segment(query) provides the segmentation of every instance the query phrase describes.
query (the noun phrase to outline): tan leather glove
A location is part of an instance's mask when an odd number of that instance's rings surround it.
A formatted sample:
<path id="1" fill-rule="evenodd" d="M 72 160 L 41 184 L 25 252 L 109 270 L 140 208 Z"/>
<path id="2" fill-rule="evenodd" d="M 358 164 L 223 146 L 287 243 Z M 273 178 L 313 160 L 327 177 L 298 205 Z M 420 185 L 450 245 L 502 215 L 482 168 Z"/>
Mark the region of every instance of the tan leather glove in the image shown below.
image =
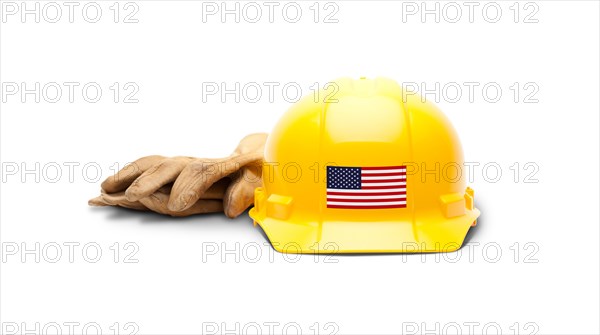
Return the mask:
<path id="1" fill-rule="evenodd" d="M 117 206 L 141 210 L 150 210 L 163 214 L 175 216 L 187 216 L 195 214 L 224 211 L 227 216 L 232 218 L 238 216 L 253 203 L 254 189 L 262 184 L 261 176 L 264 146 L 268 134 L 261 133 L 246 136 L 230 156 L 219 159 L 209 159 L 178 156 L 169 158 L 161 156 L 149 156 L 141 158 L 130 164 L 103 182 L 101 195 L 87 202 L 93 206 Z"/>

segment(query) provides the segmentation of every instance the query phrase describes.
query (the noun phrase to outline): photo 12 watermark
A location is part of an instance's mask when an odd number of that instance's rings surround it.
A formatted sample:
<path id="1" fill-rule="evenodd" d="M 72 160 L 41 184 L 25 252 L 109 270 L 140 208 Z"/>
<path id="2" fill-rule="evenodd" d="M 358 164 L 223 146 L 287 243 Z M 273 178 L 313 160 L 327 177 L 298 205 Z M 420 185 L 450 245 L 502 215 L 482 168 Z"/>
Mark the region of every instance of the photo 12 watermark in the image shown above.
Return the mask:
<path id="1" fill-rule="evenodd" d="M 90 321 L 85 322 L 75 321 L 29 322 L 2 322 L 1 327 L 1 334 L 6 335 L 71 335 L 112 334 L 110 335 L 134 335 L 141 334 L 139 325 L 134 322 L 118 322 L 110 323 Z"/>
<path id="2" fill-rule="evenodd" d="M 68 82 L 1 82 L 1 99 L 2 103 L 68 103 L 77 103 L 81 102 L 90 103 L 96 103 L 106 101 L 114 103 L 139 103 L 138 93 L 141 87 L 135 82 L 122 82 L 100 83 L 93 81 L 84 82 L 74 81 Z"/>
<path id="3" fill-rule="evenodd" d="M 203 322 L 202 327 L 201 334 L 206 335 L 246 335 L 255 334 L 270 335 L 283 334 L 287 335 L 298 334 L 329 335 L 334 335 L 341 334 L 339 325 L 335 322 L 317 322 L 310 324 L 306 324 L 299 322 L 290 321 L 290 322 L 267 321 L 263 322 Z"/>
<path id="4" fill-rule="evenodd" d="M 237 242 L 233 243 L 221 242 L 203 242 L 201 248 L 202 252 L 201 261 L 204 263 L 277 263 L 281 262 L 294 263 L 305 261 L 321 264 L 335 264 L 339 262 L 339 258 L 334 257 L 340 250 L 339 246 L 333 242 L 329 242 L 321 244 L 316 243 L 307 250 L 305 250 L 296 242 L 280 243 L 275 241 L 270 243 L 266 242 L 260 243 L 256 242 L 242 243 Z M 283 251 L 281 252 L 275 251 L 274 246 Z M 327 254 L 318 254 L 318 250 L 321 250 Z"/>
<path id="5" fill-rule="evenodd" d="M 23 24 L 32 23 L 48 23 L 52 24 L 61 23 L 88 23 L 92 24 L 103 22 L 123 23 L 130 24 L 139 22 L 140 3 L 132 1 L 60 1 L 2 1 L 0 8 L 1 12 L 0 15 L 2 23 L 7 24 L 19 23 Z"/>
<path id="6" fill-rule="evenodd" d="M 498 335 L 502 334 L 521 335 L 534 335 L 541 334 L 538 323 L 528 321 L 524 322 L 504 323 L 492 321 L 487 322 L 473 321 L 464 321 L 462 322 L 403 322 L 401 326 L 401 330 L 400 334 L 405 335 L 452 335 L 456 334 L 467 335 Z"/>
<path id="7" fill-rule="evenodd" d="M 337 103 L 336 95 L 339 91 L 339 85 L 335 82 L 328 82 L 324 83 L 314 82 L 308 86 L 298 82 L 282 82 L 276 81 L 258 82 L 253 81 L 249 82 L 202 82 L 201 91 L 202 102 L 217 101 L 223 103 L 233 102 L 238 103 L 242 102 L 251 103 L 284 101 L 288 103 L 294 103 L 298 101 L 307 94 L 311 94 L 314 102 Z"/>
<path id="8" fill-rule="evenodd" d="M 539 23 L 539 18 L 540 6 L 537 2 L 513 1 L 465 1 L 461 2 L 453 1 L 422 1 L 418 2 L 408 1 L 402 1 L 401 17 L 402 23 L 476 23 L 481 22 L 493 24 L 501 22 L 526 23 L 526 24 Z"/>
<path id="9" fill-rule="evenodd" d="M 1 163 L 1 183 L 8 183 L 16 182 L 21 183 L 48 183 L 52 184 L 62 182 L 73 183 L 77 182 L 96 183 L 102 180 L 105 176 L 114 174 L 119 171 L 119 163 L 114 163 L 110 166 L 103 166 L 97 162 L 89 161 L 85 162 L 73 161 L 58 162 L 54 161 L 48 162 L 25 162 L 5 161 Z"/>
<path id="10" fill-rule="evenodd" d="M 534 242 L 519 242 L 501 243 L 492 241 L 490 242 L 470 242 L 466 243 L 459 249 L 460 246 L 456 243 L 441 244 L 436 242 L 434 248 L 438 252 L 430 253 L 421 253 L 421 250 L 427 250 L 425 243 L 407 242 L 402 244 L 406 253 L 400 255 L 402 263 L 467 263 L 486 263 L 490 264 L 501 263 L 528 264 L 536 264 L 540 263 L 539 255 L 540 247 L 538 243 Z M 458 249 L 455 251 L 449 252 L 447 251 Z"/>
<path id="11" fill-rule="evenodd" d="M 3 241 L 1 244 L 1 254 L 0 258 L 2 263 L 46 263 L 53 264 L 57 263 L 62 264 L 73 263 L 104 263 L 108 262 L 126 264 L 135 264 L 140 262 L 138 253 L 140 249 L 139 245 L 134 242 L 125 242 L 103 243 L 91 241 L 85 242 L 66 241 L 62 242 L 27 242 Z"/>
<path id="12" fill-rule="evenodd" d="M 314 1 L 268 1 L 264 2 L 248 1 L 222 1 L 218 2 L 206 1 L 202 1 L 202 23 L 288 23 L 292 24 L 302 22 L 325 23 L 339 23 L 340 2 Z"/>
<path id="13" fill-rule="evenodd" d="M 443 101 L 449 103 L 472 103 L 476 102 L 495 103 L 506 101 L 516 103 L 539 103 L 539 95 L 540 87 L 538 83 L 532 81 L 522 82 L 511 82 L 503 83 L 492 81 L 485 82 L 477 81 L 466 81 L 464 82 L 402 82 L 403 92 L 403 102 L 407 102 L 410 96 L 420 96 L 420 100 L 424 102 L 427 100 L 438 103 Z"/>

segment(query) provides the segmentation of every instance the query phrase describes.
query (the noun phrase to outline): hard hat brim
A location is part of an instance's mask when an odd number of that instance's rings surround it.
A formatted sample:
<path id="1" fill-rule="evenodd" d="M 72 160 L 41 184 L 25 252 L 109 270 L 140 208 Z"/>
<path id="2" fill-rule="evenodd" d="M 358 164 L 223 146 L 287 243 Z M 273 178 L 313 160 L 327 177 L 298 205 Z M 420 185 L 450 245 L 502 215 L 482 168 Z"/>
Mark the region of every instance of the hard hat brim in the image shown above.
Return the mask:
<path id="1" fill-rule="evenodd" d="M 394 221 L 364 222 L 337 222 L 333 221 L 315 222 L 295 222 L 291 220 L 283 220 L 261 216 L 257 210 L 253 207 L 249 213 L 255 223 L 263 229 L 274 249 L 283 253 L 313 253 L 326 254 L 349 253 L 410 253 L 433 252 L 451 252 L 460 249 L 469 229 L 473 226 L 480 214 L 479 210 L 475 208 L 467 211 L 464 215 L 450 219 L 442 216 L 419 219 L 413 222 Z"/>

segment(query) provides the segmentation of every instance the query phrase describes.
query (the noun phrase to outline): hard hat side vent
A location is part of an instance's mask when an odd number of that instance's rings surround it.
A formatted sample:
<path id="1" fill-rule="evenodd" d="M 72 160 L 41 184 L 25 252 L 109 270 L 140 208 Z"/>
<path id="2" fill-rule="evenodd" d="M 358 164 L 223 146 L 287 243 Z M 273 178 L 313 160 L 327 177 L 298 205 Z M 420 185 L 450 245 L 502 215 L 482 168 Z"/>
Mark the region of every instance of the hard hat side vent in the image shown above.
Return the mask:
<path id="1" fill-rule="evenodd" d="M 442 209 L 443 214 L 448 218 L 450 218 L 464 215 L 466 212 L 465 204 L 465 200 L 464 196 L 459 193 L 452 193 L 450 194 L 442 195 L 440 198 Z"/>

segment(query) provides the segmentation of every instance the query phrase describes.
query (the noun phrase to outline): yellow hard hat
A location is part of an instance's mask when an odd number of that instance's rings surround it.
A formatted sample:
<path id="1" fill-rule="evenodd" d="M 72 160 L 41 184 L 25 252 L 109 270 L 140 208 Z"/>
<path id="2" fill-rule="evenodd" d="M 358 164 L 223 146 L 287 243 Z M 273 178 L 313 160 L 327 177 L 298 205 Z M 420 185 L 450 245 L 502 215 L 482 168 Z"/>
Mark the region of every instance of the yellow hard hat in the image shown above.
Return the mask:
<path id="1" fill-rule="evenodd" d="M 303 98 L 283 115 L 268 138 L 265 148 L 265 164 L 263 168 L 263 186 L 255 190 L 255 205 L 250 211 L 250 215 L 263 229 L 275 249 L 287 253 L 369 253 L 392 252 L 447 252 L 459 249 L 470 227 L 474 226 L 480 213 L 474 206 L 473 190 L 466 186 L 461 145 L 454 129 L 446 117 L 433 104 L 423 101 L 419 95 L 404 94 L 402 88 L 393 80 L 382 78 L 361 80 L 341 79 L 332 83 L 327 90 Z"/>

